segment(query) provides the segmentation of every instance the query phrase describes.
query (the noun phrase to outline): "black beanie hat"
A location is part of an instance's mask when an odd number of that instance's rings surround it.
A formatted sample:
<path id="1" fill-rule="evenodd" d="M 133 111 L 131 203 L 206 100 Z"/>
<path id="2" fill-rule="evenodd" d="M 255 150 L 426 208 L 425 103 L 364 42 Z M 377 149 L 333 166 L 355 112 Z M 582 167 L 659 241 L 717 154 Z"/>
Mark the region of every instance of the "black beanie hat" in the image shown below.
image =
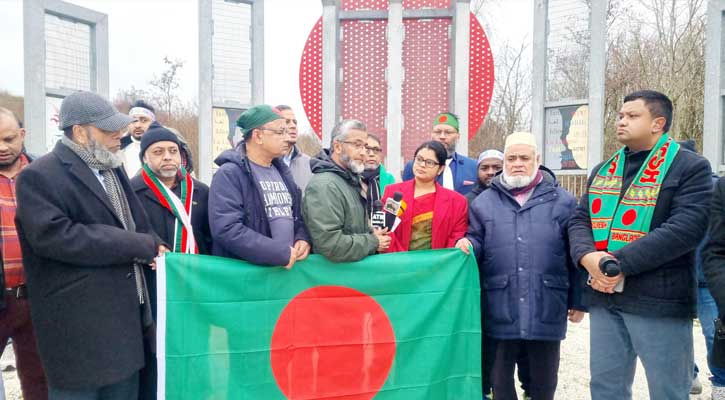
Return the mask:
<path id="1" fill-rule="evenodd" d="M 178 138 L 173 132 L 159 124 L 158 122 L 153 122 L 148 129 L 143 135 L 140 142 L 140 150 L 139 157 L 141 161 L 143 161 L 143 157 L 148 147 L 156 142 L 165 141 L 170 141 L 180 146 Z"/>

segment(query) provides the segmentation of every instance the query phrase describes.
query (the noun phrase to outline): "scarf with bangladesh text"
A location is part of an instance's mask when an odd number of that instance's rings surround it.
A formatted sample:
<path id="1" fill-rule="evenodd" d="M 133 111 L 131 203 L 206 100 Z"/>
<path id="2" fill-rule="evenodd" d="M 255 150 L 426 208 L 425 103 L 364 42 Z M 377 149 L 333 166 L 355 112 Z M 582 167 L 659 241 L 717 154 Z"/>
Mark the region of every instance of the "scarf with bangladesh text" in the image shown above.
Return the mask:
<path id="1" fill-rule="evenodd" d="M 180 165 L 180 197 L 175 194 L 172 190 L 162 183 L 145 162 L 141 170 L 142 177 L 147 186 L 151 189 L 161 204 L 173 214 L 176 220 L 175 225 L 173 247 L 172 251 L 189 254 L 198 254 L 198 247 L 196 243 L 191 222 L 192 203 L 193 191 L 193 181 L 190 174 L 186 171 L 184 167 Z"/>
<path id="2" fill-rule="evenodd" d="M 589 189 L 589 210 L 596 249 L 600 251 L 615 251 L 638 239 L 648 233 L 662 182 L 680 147 L 666 132 L 654 146 L 624 195 L 620 201 L 625 161 L 625 149 L 621 149 L 605 162 L 596 175 Z"/>

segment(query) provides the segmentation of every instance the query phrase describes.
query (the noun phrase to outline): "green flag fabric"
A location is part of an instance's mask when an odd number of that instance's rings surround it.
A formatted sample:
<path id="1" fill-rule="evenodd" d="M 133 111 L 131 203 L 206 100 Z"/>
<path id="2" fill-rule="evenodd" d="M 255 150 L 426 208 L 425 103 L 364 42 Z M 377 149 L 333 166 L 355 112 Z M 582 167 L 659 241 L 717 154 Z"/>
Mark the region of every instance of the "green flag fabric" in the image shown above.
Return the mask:
<path id="1" fill-rule="evenodd" d="M 279 267 L 260 267 L 242 261 L 208 256 L 169 253 L 158 260 L 158 399 L 189 400 L 214 399 L 226 400 L 247 399 L 346 399 L 481 399 L 481 351 L 480 292 L 475 258 L 455 249 L 375 255 L 355 263 L 332 263 L 318 255 L 312 255 L 289 270 Z"/>

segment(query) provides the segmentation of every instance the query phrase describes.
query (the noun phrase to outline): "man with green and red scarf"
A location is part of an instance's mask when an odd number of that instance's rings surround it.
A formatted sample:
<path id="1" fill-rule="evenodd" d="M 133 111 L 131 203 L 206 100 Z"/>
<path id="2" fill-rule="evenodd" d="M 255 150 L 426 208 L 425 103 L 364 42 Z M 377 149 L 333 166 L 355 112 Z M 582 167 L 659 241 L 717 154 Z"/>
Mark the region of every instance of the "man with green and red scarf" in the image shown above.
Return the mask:
<path id="1" fill-rule="evenodd" d="M 668 132 L 672 121 L 672 102 L 663 94 L 645 89 L 626 96 L 618 115 L 616 140 L 625 145 L 610 158 L 593 169 L 588 188 L 569 223 L 570 244 L 573 261 L 588 272 L 590 278 L 582 300 L 589 310 L 591 323 L 590 344 L 591 396 L 593 400 L 631 399 L 636 360 L 641 359 L 647 376 L 650 399 L 688 399 L 692 379 L 693 363 L 692 319 L 696 316 L 696 289 L 694 253 L 706 230 L 711 191 L 710 166 L 704 158 L 678 144 Z M 622 272 L 604 274 L 599 267 L 605 257 L 613 257 Z"/>
<path id="2" fill-rule="evenodd" d="M 153 229 L 172 251 L 190 254 L 211 254 L 211 237 L 209 228 L 207 207 L 209 190 L 208 186 L 192 178 L 182 164 L 180 141 L 175 133 L 154 121 L 140 140 L 141 171 L 131 181 L 131 186 L 148 216 Z M 146 366 L 140 371 L 139 400 L 156 399 L 156 359 L 150 347 L 146 347 L 145 352 Z M 156 272 L 150 268 L 145 268 L 144 273 L 149 290 L 153 318 L 156 319 Z"/>

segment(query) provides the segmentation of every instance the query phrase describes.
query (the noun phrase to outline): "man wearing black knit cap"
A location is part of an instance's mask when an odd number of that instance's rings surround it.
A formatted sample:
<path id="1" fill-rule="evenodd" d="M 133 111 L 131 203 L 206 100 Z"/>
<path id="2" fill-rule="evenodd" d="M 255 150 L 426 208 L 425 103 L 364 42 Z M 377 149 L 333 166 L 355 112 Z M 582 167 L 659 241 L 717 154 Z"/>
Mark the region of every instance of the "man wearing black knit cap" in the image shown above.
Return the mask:
<path id="1" fill-rule="evenodd" d="M 205 184 L 192 178 L 182 163 L 180 142 L 176 134 L 154 121 L 140 140 L 140 159 L 142 163 L 141 172 L 131 179 L 131 186 L 149 217 L 152 228 L 160 236 L 163 241 L 171 246 L 171 251 L 192 254 L 211 254 L 211 236 L 209 231 L 207 207 L 209 189 Z M 156 399 L 157 379 L 156 359 L 151 347 L 147 344 L 145 354 L 146 364 L 140 373 L 139 400 Z M 156 272 L 148 267 L 143 270 L 149 290 L 154 320 L 156 320 Z"/>
<path id="2" fill-rule="evenodd" d="M 119 155 L 121 132 L 133 119 L 118 112 L 108 100 L 92 92 L 76 92 L 65 98 L 60 109 L 60 127 L 65 133 L 52 152 L 33 162 L 21 172 L 16 186 L 18 203 L 16 221 L 26 275 L 31 311 L 39 352 L 48 381 L 50 400 L 78 400 L 93 399 L 132 400 L 138 397 L 138 372 L 144 364 L 142 336 L 145 328 L 152 327 L 148 295 L 140 265 L 153 263 L 153 258 L 167 249 L 152 231 L 142 206 L 132 192 Z"/>

